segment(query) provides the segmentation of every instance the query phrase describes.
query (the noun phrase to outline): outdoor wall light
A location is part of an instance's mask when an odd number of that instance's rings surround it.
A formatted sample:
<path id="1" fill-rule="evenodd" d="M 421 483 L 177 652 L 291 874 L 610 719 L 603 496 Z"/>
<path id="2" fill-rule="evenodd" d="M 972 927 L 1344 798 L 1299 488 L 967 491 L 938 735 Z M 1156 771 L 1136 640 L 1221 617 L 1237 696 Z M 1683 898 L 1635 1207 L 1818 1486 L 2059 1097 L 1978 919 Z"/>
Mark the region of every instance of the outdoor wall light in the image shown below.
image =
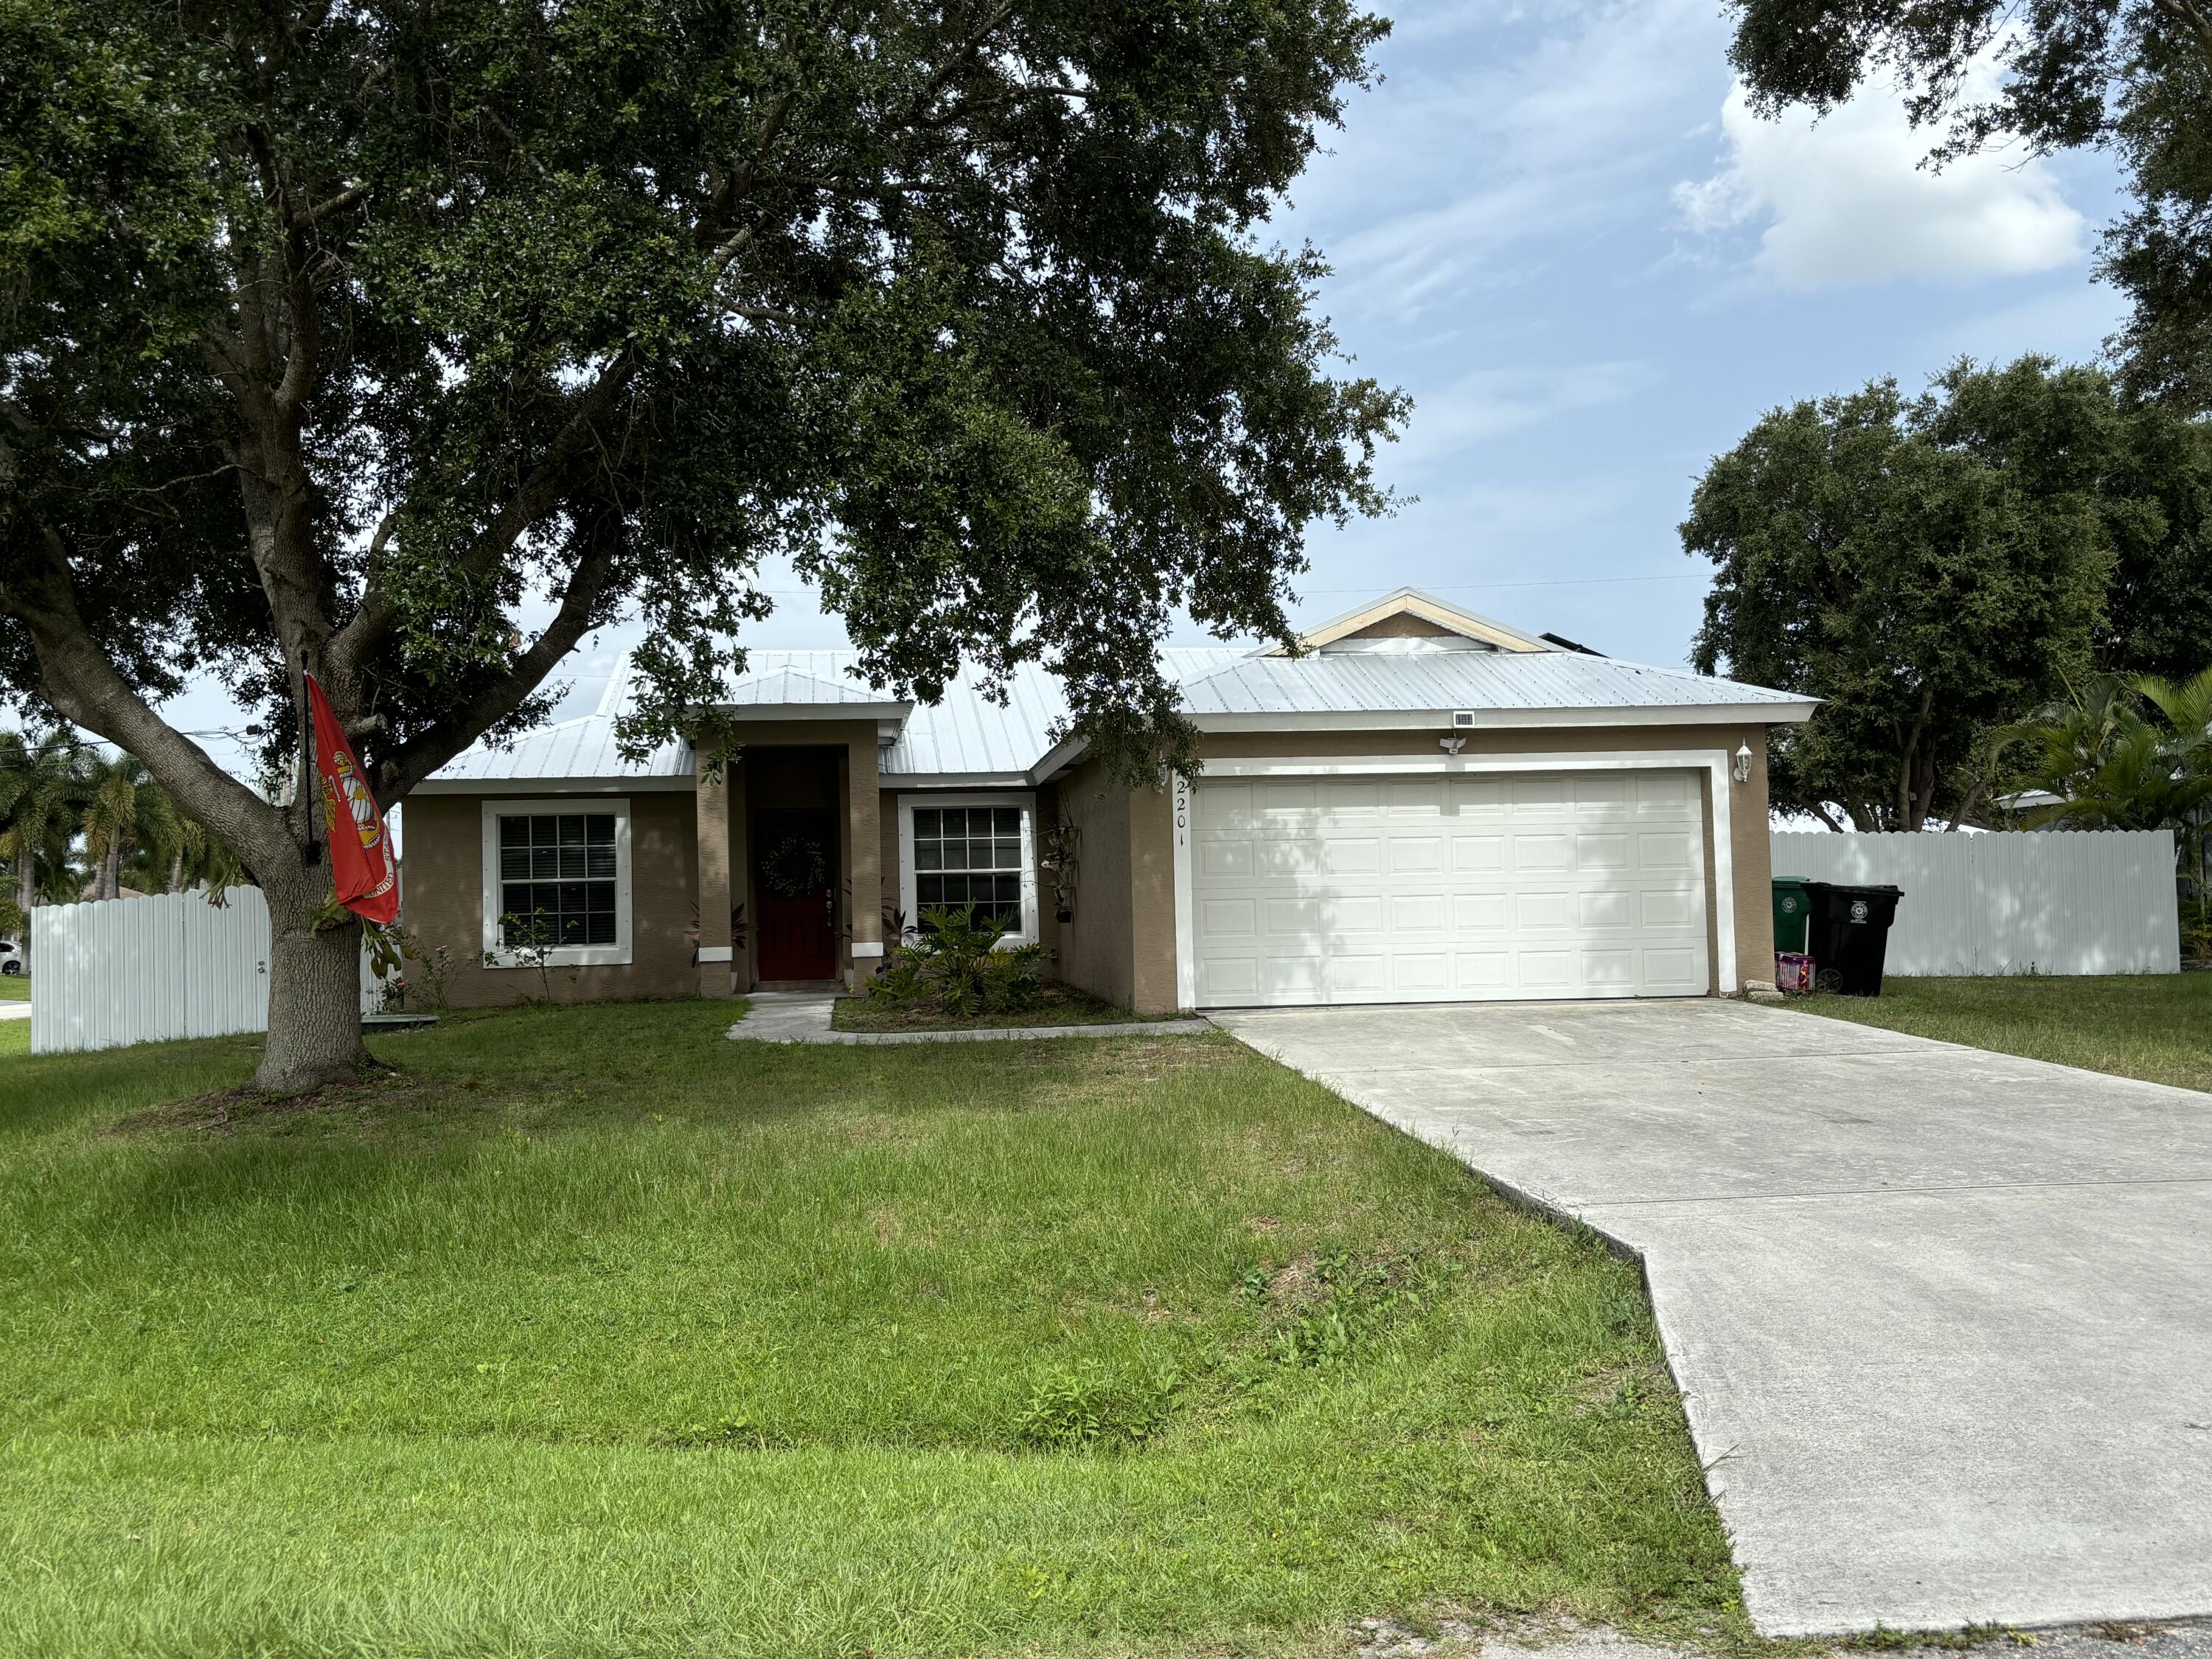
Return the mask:
<path id="1" fill-rule="evenodd" d="M 1747 743 L 1740 746 L 1735 756 L 1733 775 L 1735 781 L 1739 783 L 1747 782 L 1751 775 L 1753 761 L 1753 755 Z"/>

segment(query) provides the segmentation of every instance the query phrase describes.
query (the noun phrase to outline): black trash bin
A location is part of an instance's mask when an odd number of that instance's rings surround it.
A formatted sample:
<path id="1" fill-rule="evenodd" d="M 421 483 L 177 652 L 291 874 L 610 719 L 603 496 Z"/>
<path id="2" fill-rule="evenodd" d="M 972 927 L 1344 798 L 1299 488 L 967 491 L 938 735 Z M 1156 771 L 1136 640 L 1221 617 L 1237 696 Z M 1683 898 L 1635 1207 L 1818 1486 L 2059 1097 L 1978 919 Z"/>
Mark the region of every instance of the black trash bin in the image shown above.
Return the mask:
<path id="1" fill-rule="evenodd" d="M 1887 935 L 1902 890 L 1892 885 L 1849 885 L 1814 882 L 1808 884 L 1811 905 L 1808 947 L 1815 962 L 1815 988 L 1845 994 L 1873 997 L 1881 994 Z"/>

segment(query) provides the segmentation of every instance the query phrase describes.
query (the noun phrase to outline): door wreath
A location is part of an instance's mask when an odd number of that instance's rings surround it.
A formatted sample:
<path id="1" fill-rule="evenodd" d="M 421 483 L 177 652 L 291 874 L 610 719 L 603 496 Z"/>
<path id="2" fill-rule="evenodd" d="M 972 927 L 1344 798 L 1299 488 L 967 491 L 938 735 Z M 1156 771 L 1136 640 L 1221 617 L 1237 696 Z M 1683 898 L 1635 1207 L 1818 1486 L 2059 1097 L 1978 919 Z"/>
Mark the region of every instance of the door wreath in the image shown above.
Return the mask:
<path id="1" fill-rule="evenodd" d="M 779 844 L 769 856 L 763 873 L 769 890 L 777 897 L 793 898 L 811 896 L 824 891 L 829 884 L 827 865 L 821 843 L 809 837 L 793 833 Z"/>

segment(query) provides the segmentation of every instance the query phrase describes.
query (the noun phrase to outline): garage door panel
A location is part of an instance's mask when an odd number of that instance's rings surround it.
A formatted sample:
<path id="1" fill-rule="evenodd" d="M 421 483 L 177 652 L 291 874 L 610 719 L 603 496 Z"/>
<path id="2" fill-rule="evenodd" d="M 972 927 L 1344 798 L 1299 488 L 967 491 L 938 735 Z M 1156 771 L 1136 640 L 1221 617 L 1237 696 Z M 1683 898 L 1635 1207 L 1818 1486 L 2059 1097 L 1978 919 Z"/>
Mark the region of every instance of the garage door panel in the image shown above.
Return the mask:
<path id="1" fill-rule="evenodd" d="M 1511 799 L 1510 787 L 1504 780 L 1492 777 L 1462 777 L 1447 780 L 1446 799 L 1450 811 L 1461 816 L 1484 815 L 1503 817 Z"/>
<path id="2" fill-rule="evenodd" d="M 1518 833 L 1511 840 L 1513 866 L 1520 872 L 1554 872 L 1570 869 L 1573 863 L 1572 841 L 1567 835 L 1547 832 Z"/>
<path id="3" fill-rule="evenodd" d="M 1623 771 L 1408 778 L 1235 780 L 1198 786 L 1192 861 L 1196 994 L 1204 1006 L 1698 994 L 1709 989 L 1700 783 L 1696 774 Z"/>
<path id="4" fill-rule="evenodd" d="M 1574 987 L 1575 952 L 1570 950 L 1525 950 L 1517 953 L 1516 965 L 1521 989 L 1539 993 L 1559 994 Z"/>
<path id="5" fill-rule="evenodd" d="M 1197 925 L 1201 939 L 1252 940 L 1258 933 L 1258 905 L 1252 899 L 1209 898 L 1197 902 Z"/>
<path id="6" fill-rule="evenodd" d="M 1227 1001 L 1257 1000 L 1261 991 L 1257 957 L 1250 956 L 1238 957 L 1201 957 L 1196 975 L 1198 993 L 1202 1001 L 1217 1004 Z"/>
<path id="7" fill-rule="evenodd" d="M 1322 871 L 1329 875 L 1337 876 L 1377 874 L 1382 871 L 1382 843 L 1379 838 L 1359 836 L 1323 840 L 1320 845 Z"/>
<path id="8" fill-rule="evenodd" d="M 1513 955 L 1508 951 L 1460 951 L 1455 958 L 1455 988 L 1463 994 L 1479 996 L 1510 993 L 1513 985 Z"/>
<path id="9" fill-rule="evenodd" d="M 1625 833 L 1577 834 L 1575 842 L 1575 866 L 1581 871 L 1620 871 L 1631 868 L 1632 864 L 1629 838 Z"/>
<path id="10" fill-rule="evenodd" d="M 1372 997 L 1389 989 L 1389 956 L 1380 952 L 1362 955 L 1339 954 L 1322 958 L 1321 979 L 1322 988 L 1332 994 Z"/>
<path id="11" fill-rule="evenodd" d="M 1352 816 L 1374 813 L 1379 810 L 1382 799 L 1381 786 L 1374 781 L 1332 781 L 1322 786 L 1320 799 L 1322 811 L 1332 815 Z"/>
<path id="12" fill-rule="evenodd" d="M 1567 775 L 1533 774 L 1511 781 L 1510 799 L 1516 816 L 1525 813 L 1564 814 L 1572 804 L 1574 781 Z"/>
<path id="13" fill-rule="evenodd" d="M 1255 848 L 1249 841 L 1200 839 L 1196 844 L 1195 866 L 1199 873 L 1210 878 L 1249 878 L 1255 873 Z"/>
<path id="14" fill-rule="evenodd" d="M 1499 932 L 1510 927 L 1510 896 L 1504 891 L 1453 894 L 1452 901 L 1453 920 L 1457 929 L 1463 933 Z"/>
<path id="15" fill-rule="evenodd" d="M 1503 871 L 1505 861 L 1505 838 L 1501 836 L 1455 836 L 1451 842 L 1450 867 L 1455 872 L 1484 874 Z"/>
<path id="16" fill-rule="evenodd" d="M 1515 922 L 1522 932 L 1556 933 L 1575 926 L 1574 895 L 1565 891 L 1525 891 L 1516 895 L 1513 912 Z"/>
<path id="17" fill-rule="evenodd" d="M 1411 953 L 1401 951 L 1393 952 L 1391 961 L 1395 989 L 1404 996 L 1417 998 L 1450 989 L 1450 958 L 1445 952 Z"/>
<path id="18" fill-rule="evenodd" d="M 1432 891 L 1425 893 L 1393 895 L 1388 901 L 1389 928 L 1394 933 L 1419 935 L 1449 932 L 1450 922 L 1449 901 L 1445 893 Z"/>
<path id="19" fill-rule="evenodd" d="M 1250 827 L 1252 790 L 1249 785 L 1231 783 L 1210 783 L 1197 792 L 1196 823 L 1201 830 L 1242 830 Z"/>
<path id="20" fill-rule="evenodd" d="M 1638 894 L 1615 887 L 1580 892 L 1577 896 L 1580 925 L 1586 930 L 1631 930 L 1637 925 Z"/>
<path id="21" fill-rule="evenodd" d="M 1578 966 L 1583 983 L 1594 992 L 1615 989 L 1633 992 L 1638 982 L 1639 953 L 1632 949 L 1583 951 Z"/>
<path id="22" fill-rule="evenodd" d="M 1444 843 L 1441 836 L 1397 836 L 1385 842 L 1387 867 L 1392 874 L 1431 874 L 1442 870 L 1444 863 Z"/>

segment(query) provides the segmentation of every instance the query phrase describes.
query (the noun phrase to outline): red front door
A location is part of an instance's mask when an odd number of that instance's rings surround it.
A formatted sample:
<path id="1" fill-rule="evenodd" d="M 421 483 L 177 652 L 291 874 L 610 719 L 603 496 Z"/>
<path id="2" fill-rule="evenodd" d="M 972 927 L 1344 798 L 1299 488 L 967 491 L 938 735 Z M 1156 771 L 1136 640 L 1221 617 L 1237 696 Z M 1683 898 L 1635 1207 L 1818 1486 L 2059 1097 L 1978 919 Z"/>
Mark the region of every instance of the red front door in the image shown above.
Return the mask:
<path id="1" fill-rule="evenodd" d="M 763 981 L 827 980 L 837 972 L 837 935 L 833 879 L 838 853 L 834 817 L 823 812 L 776 811 L 761 814 L 753 825 L 754 889 L 758 902 L 757 973 Z"/>

